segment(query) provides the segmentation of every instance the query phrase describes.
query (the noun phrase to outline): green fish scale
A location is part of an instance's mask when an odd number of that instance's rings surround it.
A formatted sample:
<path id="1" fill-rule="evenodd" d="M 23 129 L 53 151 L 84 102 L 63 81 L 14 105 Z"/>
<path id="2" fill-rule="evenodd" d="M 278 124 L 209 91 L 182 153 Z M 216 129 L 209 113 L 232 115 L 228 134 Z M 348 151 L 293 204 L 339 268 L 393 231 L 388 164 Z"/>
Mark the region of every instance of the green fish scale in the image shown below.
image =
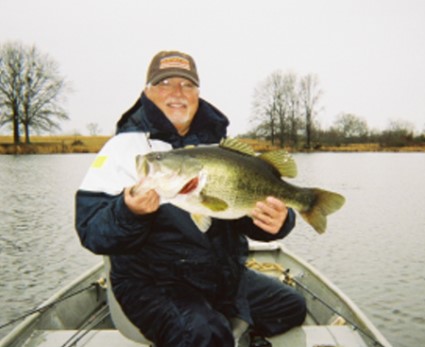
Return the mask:
<path id="1" fill-rule="evenodd" d="M 308 204 L 311 197 L 307 190 L 293 186 L 282 180 L 277 171 L 270 165 L 259 158 L 247 155 L 227 149 L 217 148 L 194 148 L 192 156 L 201 161 L 208 174 L 208 181 L 202 192 L 205 195 L 221 199 L 230 206 L 249 211 L 253 208 L 256 202 L 263 200 L 268 196 L 274 196 L 283 200 L 289 205 L 303 209 L 302 206 L 306 203 Z"/>

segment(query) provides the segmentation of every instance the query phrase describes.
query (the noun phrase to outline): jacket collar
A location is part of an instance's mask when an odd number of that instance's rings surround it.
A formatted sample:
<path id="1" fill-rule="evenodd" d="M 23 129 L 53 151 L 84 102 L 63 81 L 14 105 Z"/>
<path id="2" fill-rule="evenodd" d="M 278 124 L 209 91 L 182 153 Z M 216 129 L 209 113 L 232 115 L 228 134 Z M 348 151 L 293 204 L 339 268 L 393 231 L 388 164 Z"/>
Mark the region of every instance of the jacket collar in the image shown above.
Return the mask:
<path id="1" fill-rule="evenodd" d="M 139 131 L 148 132 L 151 139 L 158 139 L 169 143 L 175 148 L 181 147 L 187 145 L 192 145 L 216 143 L 226 136 L 226 129 L 229 123 L 227 117 L 215 107 L 200 97 L 199 103 L 199 107 L 192 122 L 189 132 L 184 136 L 179 135 L 177 131 L 173 125 L 158 107 L 142 93 L 141 97 L 135 103 L 121 118 L 117 125 L 117 133 Z"/>

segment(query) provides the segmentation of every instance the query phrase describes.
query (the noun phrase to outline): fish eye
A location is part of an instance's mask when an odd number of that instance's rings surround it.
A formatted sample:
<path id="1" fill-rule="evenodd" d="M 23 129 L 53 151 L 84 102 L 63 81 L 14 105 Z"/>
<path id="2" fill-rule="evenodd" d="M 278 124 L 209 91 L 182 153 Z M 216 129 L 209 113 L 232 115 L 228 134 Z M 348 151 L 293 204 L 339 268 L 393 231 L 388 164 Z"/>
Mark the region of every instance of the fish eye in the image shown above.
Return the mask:
<path id="1" fill-rule="evenodd" d="M 155 157 L 156 160 L 162 160 L 162 156 L 163 157 L 161 153 L 157 153 Z"/>

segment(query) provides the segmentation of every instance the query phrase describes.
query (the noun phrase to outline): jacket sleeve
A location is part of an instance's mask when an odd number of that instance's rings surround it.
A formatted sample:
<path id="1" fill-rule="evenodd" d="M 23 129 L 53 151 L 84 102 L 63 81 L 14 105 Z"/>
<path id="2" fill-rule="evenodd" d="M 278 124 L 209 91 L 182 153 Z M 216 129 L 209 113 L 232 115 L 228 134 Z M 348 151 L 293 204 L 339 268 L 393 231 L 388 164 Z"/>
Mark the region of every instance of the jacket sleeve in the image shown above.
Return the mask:
<path id="1" fill-rule="evenodd" d="M 155 214 L 140 216 L 133 214 L 124 203 L 123 189 L 136 183 L 137 177 L 135 162 L 135 156 L 147 151 L 146 141 L 140 133 L 126 133 L 112 137 L 95 158 L 84 179 L 82 184 L 76 194 L 75 204 L 76 208 L 75 223 L 76 229 L 82 245 L 97 254 L 119 254 L 136 252 L 142 245 L 150 231 L 151 221 L 155 218 Z"/>
<path id="2" fill-rule="evenodd" d="M 91 251 L 96 254 L 127 254 L 136 252 L 141 247 L 150 231 L 151 222 L 154 218 L 154 214 L 142 216 L 138 216 L 132 213 L 124 203 L 123 194 L 113 196 L 103 193 L 95 193 L 87 191 L 79 190 L 76 195 L 76 228 L 82 245 Z"/>
<path id="3" fill-rule="evenodd" d="M 291 232 L 295 225 L 296 220 L 296 216 L 292 208 L 288 208 L 288 214 L 286 219 L 281 229 L 277 234 L 271 234 L 264 231 L 260 228 L 255 225 L 250 217 L 245 217 L 235 221 L 236 225 L 235 228 L 243 233 L 250 238 L 254 240 L 267 242 L 276 240 L 281 239 L 285 237 Z"/>

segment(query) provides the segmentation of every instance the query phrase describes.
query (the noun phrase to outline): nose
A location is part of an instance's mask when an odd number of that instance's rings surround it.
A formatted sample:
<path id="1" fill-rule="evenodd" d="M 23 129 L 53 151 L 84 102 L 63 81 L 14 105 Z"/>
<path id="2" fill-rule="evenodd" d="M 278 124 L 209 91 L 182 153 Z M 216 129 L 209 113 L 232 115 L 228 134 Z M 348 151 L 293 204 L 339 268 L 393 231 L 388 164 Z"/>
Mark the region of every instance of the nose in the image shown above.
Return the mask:
<path id="1" fill-rule="evenodd" d="M 181 84 L 177 83 L 172 85 L 171 86 L 171 94 L 174 95 L 179 96 L 183 95 L 183 88 Z"/>

